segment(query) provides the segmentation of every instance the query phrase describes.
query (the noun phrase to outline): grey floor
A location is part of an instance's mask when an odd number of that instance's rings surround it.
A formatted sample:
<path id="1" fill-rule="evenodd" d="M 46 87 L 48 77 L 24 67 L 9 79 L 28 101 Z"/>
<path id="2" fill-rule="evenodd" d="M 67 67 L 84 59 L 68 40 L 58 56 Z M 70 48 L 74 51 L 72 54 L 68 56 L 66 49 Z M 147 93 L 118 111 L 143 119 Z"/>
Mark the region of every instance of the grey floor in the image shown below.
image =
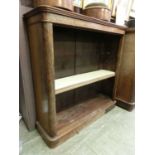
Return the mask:
<path id="1" fill-rule="evenodd" d="M 23 121 L 20 122 L 19 136 L 22 149 L 20 154 L 23 155 L 134 155 L 134 125 L 135 113 L 134 111 L 130 112 L 128 112 L 118 107 L 115 107 L 115 108 L 106 114 L 95 122 L 90 125 L 82 130 L 81 131 L 81 132 L 71 138 L 67 141 L 56 148 L 54 149 L 49 149 L 44 142 L 36 130 L 32 131 L 33 132 L 28 132 Z"/>

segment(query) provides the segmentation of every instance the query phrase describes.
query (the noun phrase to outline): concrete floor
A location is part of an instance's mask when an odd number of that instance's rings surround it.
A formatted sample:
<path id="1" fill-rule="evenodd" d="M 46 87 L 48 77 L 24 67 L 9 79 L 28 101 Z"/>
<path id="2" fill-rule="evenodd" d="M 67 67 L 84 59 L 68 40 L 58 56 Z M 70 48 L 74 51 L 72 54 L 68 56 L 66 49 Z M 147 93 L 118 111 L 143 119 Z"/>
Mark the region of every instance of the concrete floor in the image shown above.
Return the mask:
<path id="1" fill-rule="evenodd" d="M 56 148 L 54 149 L 49 149 L 44 142 L 36 130 L 32 131 L 33 132 L 28 132 L 23 121 L 20 122 L 20 130 L 19 128 L 20 136 L 20 141 L 22 148 L 20 155 L 134 155 L 134 121 L 135 113 L 134 111 L 130 112 L 128 112 L 118 107 L 115 107 L 115 108 L 106 114 L 95 122 L 90 125 L 82 130 L 81 131 L 81 132 L 71 138 L 67 141 Z"/>

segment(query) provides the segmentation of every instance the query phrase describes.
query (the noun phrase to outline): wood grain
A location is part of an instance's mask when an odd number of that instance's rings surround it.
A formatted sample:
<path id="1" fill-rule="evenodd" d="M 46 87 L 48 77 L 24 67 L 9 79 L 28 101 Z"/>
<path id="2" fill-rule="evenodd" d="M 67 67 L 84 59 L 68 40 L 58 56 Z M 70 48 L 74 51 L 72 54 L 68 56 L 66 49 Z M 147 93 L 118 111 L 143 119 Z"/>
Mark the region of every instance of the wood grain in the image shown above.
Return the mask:
<path id="1" fill-rule="evenodd" d="M 40 21 L 51 22 L 55 24 L 59 24 L 64 25 L 71 27 L 75 27 L 80 28 L 89 29 L 97 31 L 101 31 L 106 32 L 120 34 L 124 34 L 125 32 L 126 27 L 119 26 L 115 24 L 108 22 L 83 15 L 76 13 L 60 9 L 52 7 L 45 7 L 41 6 L 43 7 L 38 7 L 34 9 L 30 12 L 24 15 L 25 19 L 29 18 L 31 19 L 29 19 L 28 23 L 31 24 L 35 23 Z M 32 17 L 34 18 L 30 18 L 31 17 Z"/>
<path id="2" fill-rule="evenodd" d="M 111 99 L 106 96 L 100 95 L 99 94 L 96 98 L 90 99 L 86 101 L 76 105 L 61 112 L 57 113 L 57 117 L 58 125 L 57 124 L 58 135 L 62 135 L 63 134 L 67 131 L 68 132 L 74 128 L 76 129 L 76 127 L 85 123 L 90 120 L 94 117 L 100 113 L 104 113 L 106 109 L 107 109 L 114 103 Z"/>
<path id="3" fill-rule="evenodd" d="M 28 40 L 26 32 L 26 29 L 23 20 L 23 14 L 33 9 L 31 7 L 27 7 L 30 3 L 30 1 L 25 2 L 27 1 L 21 2 L 20 0 L 19 9 L 19 49 L 20 68 L 20 100 L 19 104 L 20 108 L 20 112 L 22 115 L 26 125 L 29 130 L 31 130 L 35 129 L 36 114 L 35 111 L 35 99 L 33 86 L 32 75 L 30 59 L 29 50 Z"/>
<path id="4" fill-rule="evenodd" d="M 55 91 L 54 93 L 55 85 L 54 80 L 55 76 L 54 67 L 54 54 L 53 31 L 53 25 L 50 23 L 42 23 L 42 32 L 43 44 L 44 60 L 45 78 L 46 85 L 45 85 L 47 90 L 48 100 L 48 123 L 49 127 L 50 135 L 55 136 L 56 134 L 56 113 L 55 96 Z"/>
<path id="5" fill-rule="evenodd" d="M 110 110 L 115 106 L 115 101 L 113 101 L 109 98 L 107 96 L 99 95 L 98 97 L 88 100 L 77 105 L 73 107 L 63 111 L 59 113 L 57 113 L 58 122 L 59 122 L 57 127 L 58 131 L 58 133 L 56 137 L 50 137 L 38 122 L 37 121 L 37 126 L 40 133 L 43 138 L 46 142 L 49 147 L 53 148 L 62 143 L 67 139 L 78 132 L 87 125 L 88 125 L 96 120 Z M 76 113 L 74 112 L 77 111 Z"/>
<path id="6" fill-rule="evenodd" d="M 116 56 L 118 54 L 119 44 L 123 34 L 125 33 L 125 27 L 121 27 L 116 25 L 86 16 L 55 8 L 43 6 L 45 7 L 39 7 L 30 12 L 25 15 L 25 20 L 27 24 L 28 30 L 31 53 L 31 59 L 35 92 L 37 115 L 37 127 L 43 138 L 50 147 L 53 147 L 60 143 L 61 143 L 87 124 L 95 120 L 112 107 L 113 107 L 116 102 L 103 94 L 108 94 L 111 98 L 114 83 L 117 59 Z"/>
<path id="7" fill-rule="evenodd" d="M 124 102 L 124 104 L 129 103 L 127 104 L 132 104 L 134 103 L 134 99 L 135 79 L 135 35 L 134 31 L 128 31 L 125 36 L 124 40 L 124 44 L 123 51 L 120 61 L 120 68 L 117 74 L 118 78 L 117 82 L 116 95 L 116 99 L 121 100 L 119 101 Z"/>
<path id="8" fill-rule="evenodd" d="M 36 100 L 37 115 L 37 119 L 44 128 L 46 132 L 53 136 L 56 135 L 55 125 L 56 123 L 56 109 L 55 104 L 54 83 L 54 59 L 53 42 L 52 38 L 53 38 L 52 24 L 50 23 L 42 23 L 34 25 L 28 27 L 29 37 L 30 46 L 31 52 L 30 50 L 31 56 L 31 61 L 33 73 L 33 77 Z"/>
<path id="9" fill-rule="evenodd" d="M 116 99 L 116 91 L 117 89 L 119 76 L 118 76 L 120 71 L 121 61 L 122 56 L 123 54 L 124 40 L 124 36 L 125 35 L 121 36 L 119 43 L 119 47 L 117 57 L 116 71 L 115 74 L 116 74 L 115 78 L 115 82 L 113 92 L 113 99 Z"/>
<path id="10" fill-rule="evenodd" d="M 43 59 L 43 54 L 42 37 L 42 33 L 41 24 L 37 23 L 39 24 L 33 25 L 30 27 L 28 27 L 29 44 L 30 48 L 30 54 L 32 71 L 33 79 L 33 83 L 35 95 L 36 116 L 36 120 L 39 121 L 42 126 L 43 126 L 47 133 L 49 133 L 49 128 L 47 123 L 48 121 L 47 112 L 48 114 L 48 98 L 45 86 L 45 79 L 43 66 L 42 64 L 44 63 L 42 57 Z"/>
<path id="11" fill-rule="evenodd" d="M 86 8 L 85 8 L 83 12 L 85 15 L 93 17 L 107 21 L 110 21 L 111 19 L 111 10 L 110 10 L 107 8 L 100 6 L 102 7 L 92 7 L 94 6 Z"/>
<path id="12" fill-rule="evenodd" d="M 61 78 L 75 74 L 75 40 L 75 30 L 73 29 L 64 29 L 60 27 L 54 27 L 54 48 L 55 54 L 54 52 L 55 66 L 55 78 Z"/>

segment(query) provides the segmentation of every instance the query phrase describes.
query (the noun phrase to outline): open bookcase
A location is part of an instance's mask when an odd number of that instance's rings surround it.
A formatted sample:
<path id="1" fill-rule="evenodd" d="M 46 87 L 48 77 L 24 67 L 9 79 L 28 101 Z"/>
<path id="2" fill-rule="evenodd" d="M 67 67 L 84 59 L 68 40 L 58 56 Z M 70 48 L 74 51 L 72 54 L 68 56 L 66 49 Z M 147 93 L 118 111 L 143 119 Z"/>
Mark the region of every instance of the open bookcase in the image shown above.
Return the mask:
<path id="1" fill-rule="evenodd" d="M 74 134 L 86 125 L 95 120 L 114 107 L 116 102 L 115 99 L 115 82 L 117 79 L 117 69 L 119 65 L 119 58 L 121 54 L 121 50 L 125 28 L 113 24 L 75 13 L 55 8 L 45 7 L 38 7 L 25 15 L 25 21 L 26 21 L 29 40 L 34 86 L 36 103 L 37 123 L 36 121 L 37 127 L 41 135 L 49 147 L 54 147 L 61 143 Z"/>

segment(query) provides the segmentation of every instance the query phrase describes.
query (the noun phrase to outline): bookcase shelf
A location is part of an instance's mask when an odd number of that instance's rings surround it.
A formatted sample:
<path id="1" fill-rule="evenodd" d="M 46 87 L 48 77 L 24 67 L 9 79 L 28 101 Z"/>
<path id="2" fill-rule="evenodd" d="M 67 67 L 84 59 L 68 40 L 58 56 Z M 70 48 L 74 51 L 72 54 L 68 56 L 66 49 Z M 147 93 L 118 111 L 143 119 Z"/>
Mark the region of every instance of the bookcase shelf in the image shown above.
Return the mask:
<path id="1" fill-rule="evenodd" d="M 57 94 L 65 92 L 73 89 L 87 85 L 95 82 L 103 80 L 108 78 L 113 77 L 115 76 L 115 72 L 106 70 L 98 70 L 96 71 L 89 72 L 87 73 L 79 74 L 63 78 L 57 79 L 55 81 L 55 93 Z"/>
<path id="2" fill-rule="evenodd" d="M 64 133 L 69 133 L 74 131 L 75 132 L 74 130 L 79 131 L 77 130 L 83 127 L 83 125 L 84 125 L 89 123 L 96 119 L 100 116 L 104 114 L 114 107 L 115 103 L 115 101 L 113 101 L 107 96 L 100 94 L 99 95 L 93 98 L 91 98 L 72 107 L 57 113 L 57 119 L 58 123 L 57 127 L 58 135 L 62 137 L 64 136 Z"/>

